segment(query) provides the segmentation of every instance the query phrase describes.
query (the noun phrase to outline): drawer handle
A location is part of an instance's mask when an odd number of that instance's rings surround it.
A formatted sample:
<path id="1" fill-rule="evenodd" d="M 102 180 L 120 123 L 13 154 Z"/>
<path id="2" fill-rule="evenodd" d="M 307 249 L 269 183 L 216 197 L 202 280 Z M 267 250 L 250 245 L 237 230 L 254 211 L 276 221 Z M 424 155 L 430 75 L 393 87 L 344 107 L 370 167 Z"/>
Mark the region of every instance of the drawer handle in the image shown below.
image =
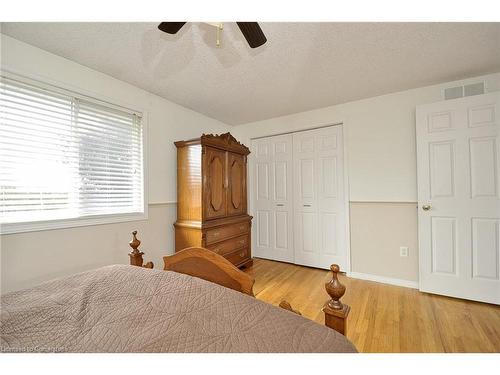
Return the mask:
<path id="1" fill-rule="evenodd" d="M 244 258 L 246 254 L 246 253 L 247 252 L 244 251 L 240 252 L 239 256 L 242 258 Z"/>
<path id="2" fill-rule="evenodd" d="M 218 232 L 213 232 L 213 236 L 215 237 L 219 236 L 220 233 Z"/>
<path id="3" fill-rule="evenodd" d="M 241 244 L 245 244 L 246 242 L 247 241 L 243 239 L 238 242 Z"/>
<path id="4" fill-rule="evenodd" d="M 245 228 L 245 226 L 243 225 L 239 227 L 240 230 L 244 230 Z"/>
<path id="5" fill-rule="evenodd" d="M 307 207 L 311 207 L 311 205 L 309 204 L 305 204 L 302 206 Z"/>
<path id="6" fill-rule="evenodd" d="M 282 207 L 285 205 L 283 204 L 277 204 L 278 207 Z"/>

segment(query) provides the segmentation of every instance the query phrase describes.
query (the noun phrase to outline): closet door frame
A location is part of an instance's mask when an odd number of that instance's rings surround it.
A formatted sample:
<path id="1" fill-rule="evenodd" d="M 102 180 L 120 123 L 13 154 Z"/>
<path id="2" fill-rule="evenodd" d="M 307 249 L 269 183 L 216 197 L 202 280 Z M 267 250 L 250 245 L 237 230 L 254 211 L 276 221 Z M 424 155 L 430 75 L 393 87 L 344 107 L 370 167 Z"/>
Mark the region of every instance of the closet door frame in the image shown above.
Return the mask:
<path id="1" fill-rule="evenodd" d="M 343 167 L 344 197 L 345 223 L 345 229 L 346 262 L 346 267 L 340 271 L 350 274 L 351 270 L 351 248 L 350 244 L 351 240 L 350 233 L 350 195 L 349 186 L 348 149 L 346 139 L 347 130 L 348 126 L 346 121 L 339 121 L 324 125 L 307 127 L 299 130 L 287 132 L 272 133 L 264 136 L 250 137 L 250 143 L 258 139 L 282 135 L 292 135 L 299 132 L 326 128 L 336 126 L 342 126 L 343 140 L 342 144 L 343 150 Z M 255 156 L 253 152 L 248 157 L 247 179 L 248 185 L 251 189 L 248 195 L 249 205 L 249 214 L 255 217 L 254 186 L 254 180 Z M 256 234 L 256 227 L 252 232 L 252 254 L 255 254 Z"/>

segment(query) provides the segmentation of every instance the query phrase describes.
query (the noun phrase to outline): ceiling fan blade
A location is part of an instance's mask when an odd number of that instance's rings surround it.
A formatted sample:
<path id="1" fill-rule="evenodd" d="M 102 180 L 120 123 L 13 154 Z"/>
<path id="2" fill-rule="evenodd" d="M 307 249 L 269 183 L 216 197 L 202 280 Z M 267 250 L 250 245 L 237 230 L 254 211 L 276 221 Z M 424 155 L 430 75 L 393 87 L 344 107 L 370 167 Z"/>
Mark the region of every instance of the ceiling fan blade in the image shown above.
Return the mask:
<path id="1" fill-rule="evenodd" d="M 251 48 L 255 48 L 260 46 L 264 44 L 267 40 L 262 30 L 257 22 L 236 22 L 241 31 Z"/>
<path id="2" fill-rule="evenodd" d="M 183 27 L 186 22 L 163 22 L 158 25 L 158 29 L 169 34 L 175 34 Z"/>

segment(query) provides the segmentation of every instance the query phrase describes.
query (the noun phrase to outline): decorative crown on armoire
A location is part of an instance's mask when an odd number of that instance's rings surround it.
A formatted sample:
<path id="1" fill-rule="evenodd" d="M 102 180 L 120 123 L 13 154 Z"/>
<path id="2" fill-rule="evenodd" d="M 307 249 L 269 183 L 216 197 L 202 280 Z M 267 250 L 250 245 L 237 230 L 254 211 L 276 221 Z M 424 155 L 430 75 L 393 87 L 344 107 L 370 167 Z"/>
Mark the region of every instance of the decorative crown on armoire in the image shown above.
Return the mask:
<path id="1" fill-rule="evenodd" d="M 224 257 L 238 267 L 252 265 L 251 248 L 251 222 L 252 218 L 247 211 L 247 156 L 250 152 L 249 148 L 239 142 L 229 133 L 218 135 L 204 134 L 200 137 L 191 140 L 174 142 L 177 148 L 177 220 L 174 225 L 175 229 L 175 250 L 179 251 L 188 247 L 204 247 Z"/>

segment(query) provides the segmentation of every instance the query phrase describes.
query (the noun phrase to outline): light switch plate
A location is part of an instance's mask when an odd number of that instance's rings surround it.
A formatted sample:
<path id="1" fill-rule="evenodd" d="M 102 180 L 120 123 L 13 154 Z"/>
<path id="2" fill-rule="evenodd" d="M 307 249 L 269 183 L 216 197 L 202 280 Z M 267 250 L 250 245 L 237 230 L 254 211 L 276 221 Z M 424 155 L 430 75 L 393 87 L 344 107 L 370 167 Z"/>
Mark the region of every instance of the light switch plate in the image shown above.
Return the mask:
<path id="1" fill-rule="evenodd" d="M 409 248 L 407 247 L 402 247 L 404 246 L 400 247 L 400 256 L 403 257 L 408 257 L 409 252 Z"/>

